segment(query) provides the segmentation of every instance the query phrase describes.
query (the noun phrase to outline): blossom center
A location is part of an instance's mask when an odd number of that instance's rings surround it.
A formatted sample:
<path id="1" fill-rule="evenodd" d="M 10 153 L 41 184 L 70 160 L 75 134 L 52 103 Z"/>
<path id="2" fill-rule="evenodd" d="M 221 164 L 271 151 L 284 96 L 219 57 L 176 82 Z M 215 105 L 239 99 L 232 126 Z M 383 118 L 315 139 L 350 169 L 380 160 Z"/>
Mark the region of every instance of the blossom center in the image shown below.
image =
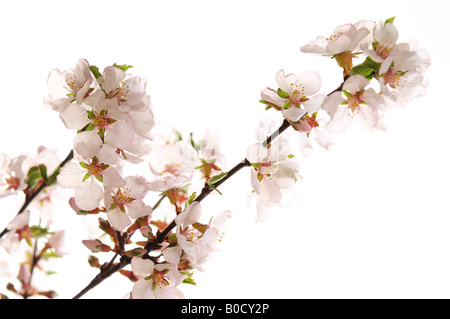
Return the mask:
<path id="1" fill-rule="evenodd" d="M 383 59 L 385 59 L 389 56 L 393 49 L 392 47 L 381 45 L 378 43 L 374 42 L 373 45 L 375 51 L 377 55 Z"/>
<path id="2" fill-rule="evenodd" d="M 130 89 L 127 83 L 123 81 L 121 81 L 113 91 L 112 91 L 108 94 L 108 98 L 116 98 L 120 101 L 125 102 L 127 99 L 130 92 Z"/>
<path id="3" fill-rule="evenodd" d="M 5 190 L 11 190 L 16 191 L 20 186 L 20 179 L 14 176 L 11 176 L 7 178 L 4 178 L 4 184 L 7 186 Z"/>
<path id="4" fill-rule="evenodd" d="M 290 103 L 297 106 L 298 107 L 300 107 L 300 104 L 308 100 L 305 96 L 304 91 L 305 90 L 304 86 L 300 83 L 291 83 L 290 86 L 291 86 L 291 90 L 290 99 L 289 98 Z"/>
<path id="5" fill-rule="evenodd" d="M 365 103 L 363 99 L 364 94 L 365 90 L 362 90 L 353 95 L 348 95 L 348 100 L 343 102 L 343 104 L 347 104 L 348 112 L 349 117 L 353 117 L 359 113 L 360 111 L 360 105 Z"/>
<path id="6" fill-rule="evenodd" d="M 175 176 L 179 176 L 180 174 L 180 170 L 181 166 L 180 164 L 176 164 L 172 163 L 170 164 L 165 164 L 165 167 L 163 173 L 160 175 L 163 175 L 165 173 L 169 173 Z"/>
<path id="7" fill-rule="evenodd" d="M 168 270 L 165 270 L 159 271 L 155 269 L 154 268 L 152 276 L 151 274 L 149 278 L 153 280 L 153 286 L 152 284 L 154 291 L 156 288 L 157 287 L 162 288 L 170 286 L 170 282 L 168 277 L 167 274 Z"/>
<path id="8" fill-rule="evenodd" d="M 303 117 L 304 119 L 308 124 L 311 128 L 311 129 L 319 126 L 319 122 L 317 121 L 317 117 L 313 115 L 314 116 L 310 116 L 308 113 L 307 115 Z M 317 115 L 316 112 L 315 114 Z"/>
<path id="9" fill-rule="evenodd" d="M 131 190 L 127 187 L 123 187 L 125 188 L 121 188 L 117 189 L 116 194 L 112 197 L 113 201 L 113 205 L 117 206 L 119 207 L 121 211 L 125 211 L 124 206 L 126 204 L 128 204 L 134 201 L 136 199 L 131 197 Z"/>
<path id="10" fill-rule="evenodd" d="M 327 41 L 332 42 L 338 39 L 339 37 L 343 35 L 343 33 L 341 32 L 337 34 L 332 34 L 330 37 L 326 38 Z"/>
<path id="11" fill-rule="evenodd" d="M 383 76 L 384 80 L 386 85 L 388 85 L 392 88 L 397 88 L 400 82 L 400 79 L 403 73 L 404 72 L 397 71 L 393 68 L 390 68 Z"/>
<path id="12" fill-rule="evenodd" d="M 277 173 L 278 171 L 278 162 L 267 162 L 265 163 L 260 163 L 252 164 L 252 165 L 257 172 L 257 179 L 260 183 L 265 178 L 271 179 L 273 175 Z"/>
<path id="13" fill-rule="evenodd" d="M 187 232 L 186 237 L 188 240 L 192 242 L 196 245 L 198 244 L 199 240 L 202 236 L 203 234 L 198 230 L 194 228 L 190 228 Z"/>
<path id="14" fill-rule="evenodd" d="M 104 129 L 108 126 L 111 124 L 108 121 L 107 113 L 104 113 L 100 112 L 99 114 L 95 112 L 95 116 L 92 120 L 93 125 L 99 129 Z"/>
<path id="15" fill-rule="evenodd" d="M 100 163 L 98 162 L 98 158 L 97 160 L 95 156 L 91 163 L 86 165 L 87 173 L 91 176 L 93 176 L 97 178 L 102 178 L 102 174 L 104 170 L 106 170 L 109 166 L 108 164 Z"/>
<path id="16" fill-rule="evenodd" d="M 67 87 L 65 87 L 68 91 L 72 92 L 76 92 L 80 89 L 77 78 L 75 74 L 72 74 L 68 79 L 67 77 L 65 81 L 67 85 Z"/>

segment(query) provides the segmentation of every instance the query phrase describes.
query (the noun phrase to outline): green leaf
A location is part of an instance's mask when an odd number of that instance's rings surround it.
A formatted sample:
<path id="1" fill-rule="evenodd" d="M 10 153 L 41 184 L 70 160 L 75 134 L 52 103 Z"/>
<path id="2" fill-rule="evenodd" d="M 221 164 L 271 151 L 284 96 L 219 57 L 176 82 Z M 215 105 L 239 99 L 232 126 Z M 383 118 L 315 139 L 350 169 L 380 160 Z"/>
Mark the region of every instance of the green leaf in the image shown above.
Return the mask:
<path id="1" fill-rule="evenodd" d="M 191 131 L 190 136 L 190 143 L 193 148 L 197 151 L 199 151 L 201 149 L 201 145 L 200 144 L 196 144 L 193 139 L 193 134 Z"/>
<path id="2" fill-rule="evenodd" d="M 197 222 L 191 225 L 193 226 L 193 227 L 203 234 L 205 233 L 208 228 L 208 225 L 202 224 Z"/>
<path id="3" fill-rule="evenodd" d="M 95 175 L 95 177 L 99 182 L 103 183 L 103 176 L 101 175 Z"/>
<path id="4" fill-rule="evenodd" d="M 286 102 L 283 106 L 283 109 L 287 109 L 292 105 L 290 101 L 289 100 L 287 101 Z"/>
<path id="5" fill-rule="evenodd" d="M 193 278 L 189 278 L 189 277 L 185 279 L 184 279 L 182 283 L 187 284 L 196 285 L 195 280 Z"/>
<path id="6" fill-rule="evenodd" d="M 26 182 L 28 186 L 30 189 L 34 188 L 37 184 L 42 178 L 41 173 L 39 169 L 39 167 L 35 166 L 31 168 L 30 168 L 27 175 L 27 180 Z"/>
<path id="7" fill-rule="evenodd" d="M 39 173 L 39 168 L 36 166 L 34 166 L 30 168 L 27 174 L 27 177 L 29 177 L 37 173 Z"/>
<path id="8" fill-rule="evenodd" d="M 168 238 L 169 240 L 168 239 L 169 243 L 169 247 L 173 247 L 177 245 L 177 239 L 176 234 L 170 234 Z"/>
<path id="9" fill-rule="evenodd" d="M 86 173 L 83 178 L 83 181 L 87 180 L 91 175 L 88 173 Z"/>
<path id="10" fill-rule="evenodd" d="M 384 24 L 391 23 L 393 23 L 395 18 L 395 17 L 396 16 L 392 17 L 386 20 Z"/>
<path id="11" fill-rule="evenodd" d="M 189 276 L 188 277 L 184 279 L 182 283 L 187 284 L 196 285 L 195 280 L 192 278 L 194 273 L 192 272 L 188 272 L 184 271 L 180 273 L 184 274 Z"/>
<path id="12" fill-rule="evenodd" d="M 188 201 L 187 200 L 187 205 L 188 207 L 191 203 L 192 205 L 192 203 L 196 197 L 196 192 L 193 192 L 190 197 Z"/>
<path id="13" fill-rule="evenodd" d="M 88 115 L 88 118 L 92 120 L 94 117 L 95 119 L 95 113 L 89 110 L 86 111 Z"/>
<path id="14" fill-rule="evenodd" d="M 222 194 L 218 189 L 213 186 L 210 186 L 210 188 L 216 191 L 221 195 L 222 195 Z"/>
<path id="15" fill-rule="evenodd" d="M 125 255 L 131 257 L 140 257 L 146 254 L 147 252 L 147 250 L 143 248 L 135 248 L 131 250 L 125 252 Z"/>
<path id="16" fill-rule="evenodd" d="M 30 228 L 32 231 L 33 235 L 35 238 L 39 238 L 52 234 L 52 233 L 48 231 L 48 228 L 44 228 L 36 225 L 32 226 Z"/>
<path id="17" fill-rule="evenodd" d="M 349 100 L 353 95 L 351 93 L 345 90 L 342 90 L 342 92 Z"/>
<path id="18" fill-rule="evenodd" d="M 209 186 L 213 186 L 213 185 L 227 176 L 228 172 L 223 172 L 219 174 L 214 176 L 209 179 L 208 184 Z"/>
<path id="19" fill-rule="evenodd" d="M 84 131 L 92 131 L 95 127 L 96 126 L 92 123 L 89 123 L 84 129 Z"/>
<path id="20" fill-rule="evenodd" d="M 290 96 L 290 94 L 289 94 L 281 89 L 282 88 L 278 88 L 277 93 L 280 97 L 284 99 L 288 99 Z"/>
<path id="21" fill-rule="evenodd" d="M 119 68 L 125 72 L 130 68 L 134 67 L 133 66 L 125 64 L 119 65 L 115 63 L 113 65 L 114 67 L 118 67 Z"/>
<path id="22" fill-rule="evenodd" d="M 51 251 L 46 251 L 46 252 L 42 254 L 42 258 L 45 260 L 47 260 L 51 258 L 62 258 L 62 256 L 58 255 L 55 253 Z"/>
<path id="23" fill-rule="evenodd" d="M 183 139 L 182 135 L 179 131 L 175 131 L 175 133 L 177 136 L 178 141 L 182 141 Z"/>
<path id="24" fill-rule="evenodd" d="M 43 164 L 41 164 L 38 166 L 40 174 L 45 183 L 47 184 L 48 181 L 47 170 L 46 166 Z"/>
<path id="25" fill-rule="evenodd" d="M 367 79 L 371 80 L 379 71 L 381 64 L 374 61 L 369 57 L 367 57 L 365 61 L 362 63 L 356 66 L 351 69 L 349 74 L 350 76 L 358 74 L 360 74 L 367 78 Z"/>
<path id="26" fill-rule="evenodd" d="M 95 78 L 97 79 L 103 75 L 99 72 L 99 68 L 96 66 L 92 65 L 91 64 L 90 69 Z"/>
<path id="27" fill-rule="evenodd" d="M 84 162 L 79 162 L 79 164 L 82 168 L 87 169 L 89 166 L 90 165 Z"/>
<path id="28" fill-rule="evenodd" d="M 54 172 L 48 179 L 47 181 L 47 185 L 49 186 L 53 185 L 57 183 L 57 177 L 59 174 L 61 169 L 59 166 Z"/>

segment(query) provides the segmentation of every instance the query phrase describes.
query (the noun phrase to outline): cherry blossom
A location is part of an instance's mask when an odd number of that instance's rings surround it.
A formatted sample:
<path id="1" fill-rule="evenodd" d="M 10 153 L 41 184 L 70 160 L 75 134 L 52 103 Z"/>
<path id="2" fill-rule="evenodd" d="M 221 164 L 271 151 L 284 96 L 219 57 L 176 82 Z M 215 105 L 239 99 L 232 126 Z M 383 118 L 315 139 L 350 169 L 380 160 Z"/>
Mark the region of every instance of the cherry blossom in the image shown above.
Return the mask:
<path id="1" fill-rule="evenodd" d="M 353 65 L 352 60 L 356 56 L 354 52 L 357 48 L 359 43 L 371 32 L 361 24 L 357 23 L 358 24 L 346 24 L 338 26 L 329 37 L 319 36 L 313 41 L 308 44 L 302 46 L 300 50 L 305 53 L 309 53 L 332 56 L 337 61 L 338 65 L 344 69 L 344 75 L 348 74 Z"/>
<path id="2" fill-rule="evenodd" d="M 28 169 L 31 165 L 29 156 L 25 155 L 20 155 L 13 159 L 5 154 L 0 154 L 0 198 L 15 194 L 23 190 L 27 187 L 25 180 Z"/>
<path id="3" fill-rule="evenodd" d="M 177 215 L 175 219 L 176 225 L 176 231 L 177 245 L 172 247 L 168 247 L 163 250 L 163 255 L 165 258 L 165 260 L 172 264 L 178 264 L 182 253 L 183 250 L 190 257 L 194 257 L 195 253 L 193 238 L 191 235 L 197 231 L 194 228 L 190 226 L 198 221 L 200 217 L 202 212 L 202 208 L 201 204 L 197 202 L 193 202 L 192 204 L 187 207 L 184 211 Z"/>
<path id="4" fill-rule="evenodd" d="M 319 36 L 313 41 L 308 44 L 301 46 L 301 51 L 305 53 L 309 53 L 334 56 L 341 53 L 354 51 L 358 46 L 361 40 L 365 38 L 370 32 L 366 27 L 358 27 L 358 25 L 349 24 L 345 24 L 337 27 L 329 37 Z"/>
<path id="5" fill-rule="evenodd" d="M 177 287 L 188 275 L 183 275 L 176 269 L 176 265 L 160 263 L 162 264 L 155 264 L 151 259 L 143 259 L 135 256 L 131 261 L 131 265 L 133 273 L 138 279 L 135 283 L 132 290 L 131 298 L 136 299 L 177 299 L 184 298 L 184 294 Z"/>
<path id="6" fill-rule="evenodd" d="M 107 213 L 108 219 L 113 227 L 117 230 L 122 231 L 123 229 L 131 224 L 131 219 L 135 219 L 144 216 L 149 216 L 152 212 L 152 208 L 144 203 L 143 201 L 148 191 L 147 182 L 142 176 L 129 176 L 124 178 L 126 184 L 122 187 L 112 188 L 110 192 L 105 192 L 105 198 L 104 200 L 105 206 L 108 210 Z"/>
<path id="7" fill-rule="evenodd" d="M 211 222 L 206 226 L 206 230 L 202 233 L 191 233 L 191 241 L 195 242 L 194 246 L 195 252 L 194 256 L 190 256 L 188 255 L 188 259 L 193 266 L 197 269 L 201 271 L 205 271 L 204 265 L 215 256 L 213 255 L 220 250 L 220 245 L 225 235 L 224 229 L 228 221 L 232 216 L 231 210 L 225 210 L 212 218 Z M 197 237 L 193 236 L 197 235 Z"/>
<path id="8" fill-rule="evenodd" d="M 93 83 L 89 62 L 85 59 L 79 59 L 73 68 L 62 72 L 57 69 L 52 70 L 49 75 L 47 84 L 51 91 L 48 97 L 44 100 L 46 104 L 50 105 L 53 109 L 59 112 L 64 110 L 69 105 L 73 102 L 81 104 L 90 91 L 92 81 Z"/>
<path id="9" fill-rule="evenodd" d="M 304 106 L 314 102 L 309 100 L 309 96 L 316 94 L 319 90 L 321 85 L 321 79 L 319 75 L 316 71 L 304 71 L 297 76 L 294 74 L 289 74 L 285 75 L 284 70 L 280 70 L 276 75 L 276 81 L 279 86 L 278 90 L 267 88 L 263 89 L 261 93 L 261 102 L 267 105 L 267 108 L 274 108 L 279 111 L 282 111 L 284 117 L 292 121 L 297 121 L 301 116 L 305 114 Z"/>
<path id="10" fill-rule="evenodd" d="M 3 246 L 8 253 L 11 254 L 18 251 L 20 247 L 21 239 L 30 240 L 31 234 L 29 226 L 30 220 L 30 214 L 27 212 L 15 216 L 13 220 L 6 226 L 9 231 L 6 235 L 6 237 L 0 239 L 0 245 Z"/>
<path id="11" fill-rule="evenodd" d="M 72 162 L 64 166 L 57 177 L 58 185 L 64 188 L 70 188 L 75 189 L 75 201 L 77 206 L 83 210 L 93 210 L 98 206 L 103 196 L 103 189 L 98 183 L 102 183 L 105 189 L 109 189 L 113 187 L 121 187 L 125 185 L 125 182 L 113 165 L 116 164 L 117 156 L 114 149 L 107 145 L 102 145 L 98 148 L 91 148 L 92 144 L 89 145 L 82 142 L 83 139 L 76 144 L 74 157 L 79 160 L 78 163 Z M 91 136 L 98 136 L 89 132 L 84 132 L 88 134 L 80 137 Z M 81 136 L 78 133 L 77 137 Z"/>
<path id="12" fill-rule="evenodd" d="M 222 240 L 224 236 L 224 228 L 232 213 L 227 209 L 211 219 L 209 223 L 205 225 L 198 222 L 202 212 L 201 203 L 194 202 L 175 218 L 176 226 L 176 234 L 177 244 L 174 246 L 170 246 L 164 249 L 162 253 L 166 261 L 172 264 L 179 264 L 183 251 L 190 265 L 201 271 L 205 270 L 204 266 L 213 256 L 219 249 L 219 244 Z"/>
<path id="13" fill-rule="evenodd" d="M 297 121 L 290 121 L 293 128 L 300 133 L 307 133 L 297 135 L 300 140 L 302 153 L 307 148 L 313 148 L 312 140 L 321 147 L 327 150 L 334 144 L 332 135 L 329 132 L 325 127 L 331 117 L 321 108 L 321 106 L 326 97 L 323 95 L 317 95 L 312 98 L 317 99 L 317 103 L 305 105 L 306 114 Z"/>
<path id="14" fill-rule="evenodd" d="M 131 110 L 135 110 L 149 106 L 143 101 L 146 94 L 146 80 L 145 80 L 138 76 L 133 76 L 128 74 L 120 68 L 115 66 L 109 66 L 104 69 L 102 76 L 97 79 L 98 82 L 106 96 L 113 104 L 111 106 L 116 108 L 121 111 L 126 112 Z"/>
<path id="15" fill-rule="evenodd" d="M 373 41 L 368 43 L 362 43 L 360 46 L 363 51 L 373 60 L 377 62 L 383 63 L 390 55 L 394 49 L 398 40 L 399 34 L 397 29 L 391 21 L 387 21 L 385 22 L 379 22 L 377 26 L 376 24 L 373 29 Z M 385 63 L 389 64 L 389 60 Z"/>
<path id="16" fill-rule="evenodd" d="M 404 106 L 414 98 L 424 95 L 426 91 L 427 82 L 424 74 L 431 62 L 428 52 L 420 49 L 412 50 L 410 44 L 406 43 L 402 43 L 395 46 L 388 58 L 381 65 L 377 78 L 379 82 L 382 94 L 388 98 L 389 105 L 394 106 Z"/>
<path id="17" fill-rule="evenodd" d="M 282 205 L 283 194 L 283 190 L 291 188 L 301 177 L 299 173 L 299 163 L 291 156 L 289 143 L 284 139 L 280 138 L 268 148 L 259 143 L 251 145 L 247 150 L 247 159 L 251 164 L 252 168 L 251 173 L 251 183 L 254 191 L 257 195 L 257 210 L 258 216 L 257 221 L 262 221 L 268 218 L 268 214 L 271 206 Z"/>
<path id="18" fill-rule="evenodd" d="M 340 133 L 344 131 L 354 122 L 359 129 L 364 131 L 374 129 L 377 125 L 379 116 L 379 112 L 385 108 L 385 103 L 383 98 L 375 92 L 374 88 L 364 89 L 371 83 L 363 76 L 358 74 L 348 78 L 344 83 L 342 92 L 335 92 L 329 96 L 324 102 L 322 107 L 327 111 L 331 118 L 326 126 L 329 131 L 333 133 Z"/>

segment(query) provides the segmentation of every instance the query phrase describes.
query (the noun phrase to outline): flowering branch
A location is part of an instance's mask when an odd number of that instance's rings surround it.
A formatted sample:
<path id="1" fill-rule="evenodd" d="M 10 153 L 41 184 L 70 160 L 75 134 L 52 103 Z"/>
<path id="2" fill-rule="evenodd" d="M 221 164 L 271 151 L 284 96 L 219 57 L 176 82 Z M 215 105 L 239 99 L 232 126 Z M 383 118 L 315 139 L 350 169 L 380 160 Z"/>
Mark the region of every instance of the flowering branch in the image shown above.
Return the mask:
<path id="1" fill-rule="evenodd" d="M 131 263 L 132 258 L 126 255 L 122 255 L 120 262 L 114 265 L 110 262 L 105 270 L 103 270 L 83 289 L 79 293 L 72 298 L 74 299 L 78 299 L 86 293 L 98 285 L 103 281 L 108 278 L 114 273 L 120 270 Z M 201 192 L 193 201 L 198 203 L 204 200 L 210 193 L 229 179 L 244 167 L 250 167 L 251 163 L 245 158 L 237 164 L 221 179 L 216 182 L 212 185 L 206 183 Z M 146 256 L 161 243 L 163 242 L 176 225 L 176 221 L 175 219 L 161 232 L 159 232 L 155 240 L 149 241 L 144 248 L 147 251 Z M 288 128 L 292 126 L 292 123 L 285 118 L 279 128 L 275 131 L 261 143 L 262 146 L 267 148 L 272 142 Z M 343 82 L 338 88 L 328 94 L 329 95 L 335 92 L 342 90 Z M 159 202 L 152 208 L 155 209 L 159 204 Z M 302 118 L 306 115 L 305 113 Z"/>
<path id="2" fill-rule="evenodd" d="M 123 254 L 119 263 L 113 266 L 111 262 L 107 264 L 111 266 L 105 270 L 101 270 L 99 274 L 83 289 L 78 294 L 73 297 L 73 299 L 78 299 L 91 289 L 95 287 L 114 273 L 131 263 L 131 258 Z M 213 188 L 206 184 L 202 191 L 193 201 L 200 202 L 204 199 L 217 187 L 218 187 L 230 178 L 240 170 L 245 167 L 252 166 L 245 157 L 244 160 L 235 165 L 227 174 L 225 177 L 215 183 Z M 149 241 L 144 248 L 147 252 L 147 256 L 156 246 L 160 244 L 173 229 L 176 225 L 175 218 L 163 231 L 159 233 L 154 241 Z M 270 143 L 274 139 L 291 125 L 288 121 L 284 120 L 280 128 L 265 140 L 263 144 L 266 148 Z M 153 208 L 154 209 L 159 206 L 159 204 L 164 197 L 160 197 L 162 198 L 157 202 Z"/>
<path id="3" fill-rule="evenodd" d="M 60 241 L 61 233 L 40 225 L 29 226 L 29 214 L 23 214 L 36 196 L 43 194 L 39 201 L 48 203 L 52 185 L 74 189 L 74 196 L 69 199 L 70 207 L 79 215 L 104 214 L 97 221 L 102 235 L 82 242 L 92 253 L 113 252 L 112 260 L 101 264 L 95 256 L 89 256 L 89 265 L 101 270 L 73 299 L 79 298 L 118 271 L 135 283 L 129 297 L 136 298 L 180 298 L 184 295 L 177 287 L 180 283 L 195 284 L 192 269 L 203 270 L 203 266 L 217 250 L 223 238 L 223 229 L 232 212 L 226 210 L 209 219 L 206 223 L 200 221 L 203 200 L 220 186 L 245 167 L 250 167 L 251 199 L 256 199 L 257 221 L 267 220 L 272 207 L 284 205 L 286 195 L 300 178 L 298 157 L 292 153 L 288 139 L 280 134 L 292 126 L 301 142 L 302 150 L 317 145 L 328 150 L 332 144 L 332 134 L 341 133 L 353 124 L 365 131 L 378 128 L 388 106 L 402 105 L 425 92 L 424 75 L 430 60 L 423 51 L 413 49 L 407 44 L 397 43 L 398 34 L 392 18 L 378 24 L 368 20 L 340 26 L 328 37 L 321 37 L 300 48 L 302 52 L 331 57 L 342 70 L 344 82 L 327 95 L 319 94 L 322 79 L 316 71 L 305 71 L 297 75 L 278 71 L 275 78 L 279 88 L 266 87 L 261 92 L 261 103 L 282 115 L 283 121 L 277 130 L 265 121 L 258 126 L 257 142 L 248 147 L 245 158 L 228 171 L 223 170 L 223 158 L 214 139 L 209 136 L 199 142 L 194 141 L 192 132 L 188 141 L 177 131 L 164 132 L 160 135 L 151 132 L 155 124 L 150 98 L 146 93 L 146 80 L 126 72 L 133 66 L 125 64 L 108 66 L 102 72 L 83 58 L 71 69 L 63 72 L 56 70 L 51 71 L 48 82 L 52 92 L 45 100 L 59 115 L 67 128 L 76 130 L 73 151 L 56 168 L 52 176 L 47 176 L 47 166 L 38 158 L 29 166 L 24 156 L 12 160 L 2 154 L 0 160 L 0 198 L 24 190 L 25 202 L 16 217 L 1 234 L 0 238 L 12 230 L 2 241 L 10 252 L 24 239 L 30 247 L 35 239 L 33 256 L 28 269 L 22 267 L 18 277 L 22 285 L 21 291 L 10 284 L 7 289 L 25 298 L 38 294 L 53 296 L 51 292 L 37 292 L 29 286 L 31 277 L 45 250 L 62 256 Z M 123 176 L 122 166 L 147 161 L 154 176 L 149 180 L 142 176 Z M 170 223 L 156 219 L 153 214 L 165 197 L 169 200 L 174 216 Z M 159 192 L 160 198 L 152 208 L 143 201 L 149 192 Z M 38 255 L 37 238 L 47 238 L 44 248 Z M 354 66 L 354 59 L 366 54 L 363 63 Z M 153 151 L 148 160 L 143 157 Z M 132 271 L 123 269 L 130 264 Z"/>
<path id="4" fill-rule="evenodd" d="M 16 215 L 17 216 L 23 213 L 36 197 L 46 188 L 52 183 L 56 182 L 56 177 L 59 173 L 60 169 L 64 167 L 67 163 L 73 159 L 73 150 L 71 150 L 64 160 L 59 164 L 57 168 L 50 177 L 54 181 L 48 180 L 47 181 L 42 180 L 38 188 L 34 190 L 25 191 L 26 196 L 23 204 Z M 1 238 L 10 231 L 6 226 L 5 228 L 0 234 L 0 238 Z"/>

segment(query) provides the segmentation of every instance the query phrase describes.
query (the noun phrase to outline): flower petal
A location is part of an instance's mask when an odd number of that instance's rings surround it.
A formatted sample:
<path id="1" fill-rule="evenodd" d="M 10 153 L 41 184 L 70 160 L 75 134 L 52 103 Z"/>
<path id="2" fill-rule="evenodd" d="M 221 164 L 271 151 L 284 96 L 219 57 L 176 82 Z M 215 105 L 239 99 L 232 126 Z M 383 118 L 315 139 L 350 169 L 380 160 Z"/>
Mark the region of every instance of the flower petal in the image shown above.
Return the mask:
<path id="1" fill-rule="evenodd" d="M 142 276 L 146 277 L 148 275 L 153 273 L 154 267 L 155 266 L 154 262 L 149 259 L 143 259 L 138 257 L 134 257 L 131 261 L 131 265 L 133 273 L 137 276 Z"/>
<path id="2" fill-rule="evenodd" d="M 74 194 L 76 205 L 80 208 L 87 211 L 95 209 L 99 205 L 101 200 L 103 197 L 103 191 L 102 187 L 95 182 L 94 178 L 89 178 L 88 180 L 81 182 L 80 186 L 76 189 Z"/>
<path id="3" fill-rule="evenodd" d="M 65 188 L 75 188 L 79 186 L 86 171 L 80 167 L 78 163 L 67 163 L 61 170 L 57 177 L 57 181 L 60 187 Z"/>
<path id="4" fill-rule="evenodd" d="M 111 224 L 115 229 L 119 231 L 123 231 L 125 228 L 131 224 L 131 221 L 127 214 L 121 211 L 120 209 L 116 208 L 116 209 L 108 211 L 107 214 L 108 219 Z"/>
<path id="5" fill-rule="evenodd" d="M 152 281 L 150 281 L 143 279 L 139 279 L 134 285 L 132 290 L 131 297 L 134 299 L 154 299 L 155 297 L 152 287 Z"/>

